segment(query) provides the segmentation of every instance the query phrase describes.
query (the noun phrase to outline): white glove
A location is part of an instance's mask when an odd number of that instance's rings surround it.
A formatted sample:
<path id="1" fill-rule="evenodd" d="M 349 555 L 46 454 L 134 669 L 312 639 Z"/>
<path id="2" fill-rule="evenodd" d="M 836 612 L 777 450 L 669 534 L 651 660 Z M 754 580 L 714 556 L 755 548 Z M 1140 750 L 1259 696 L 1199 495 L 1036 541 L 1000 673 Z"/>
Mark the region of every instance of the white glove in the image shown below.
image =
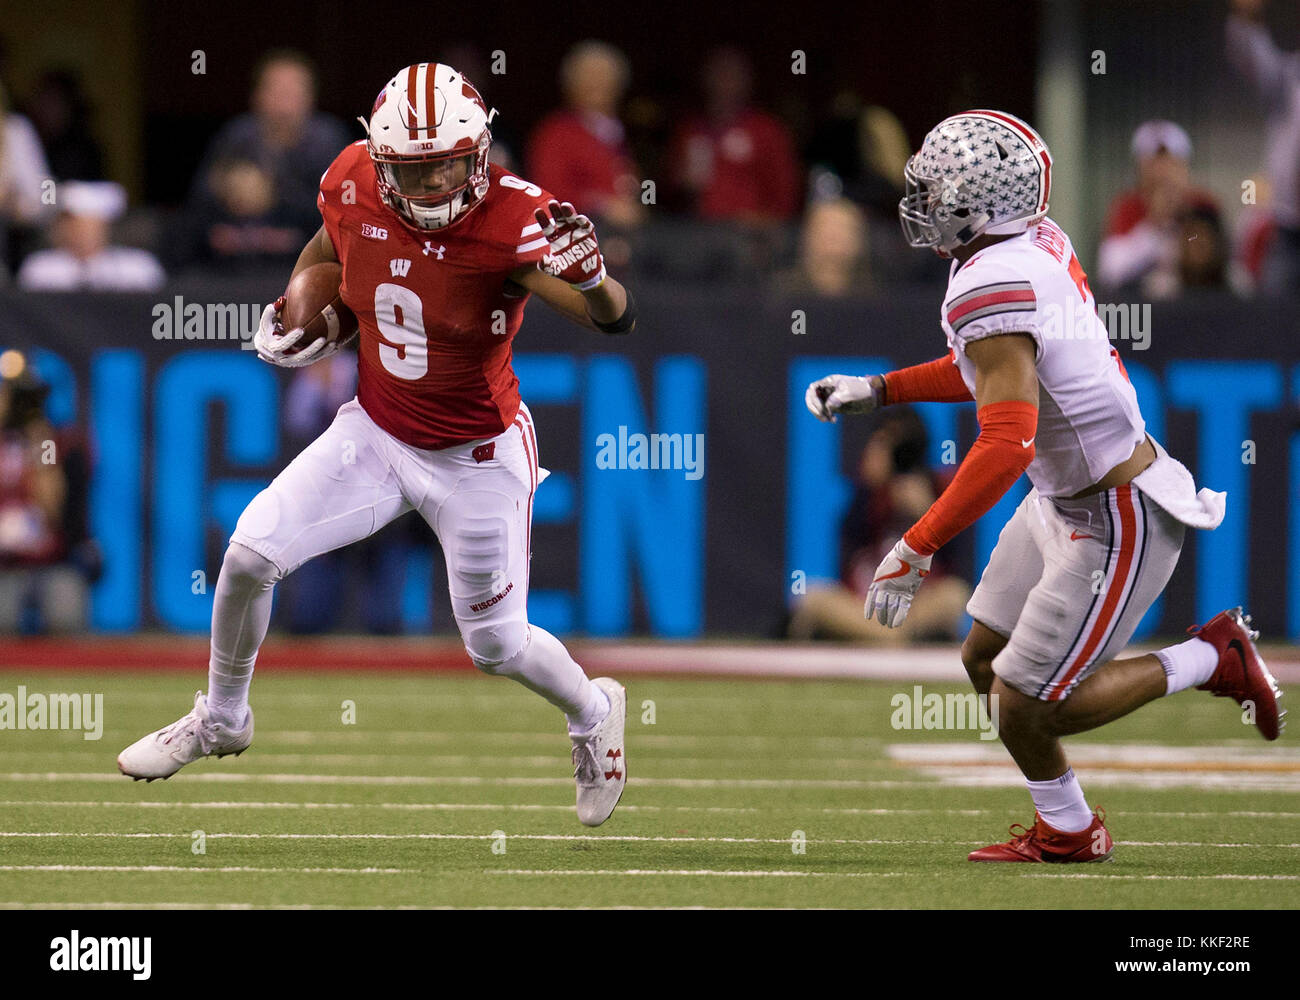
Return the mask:
<path id="1" fill-rule="evenodd" d="M 284 353 L 297 344 L 304 331 L 301 327 L 281 333 L 282 328 L 279 312 L 284 302 L 283 297 L 267 305 L 262 315 L 258 331 L 253 338 L 258 357 L 271 364 L 288 368 L 303 367 L 331 354 L 334 350 L 326 350 L 327 340 L 323 335 L 302 350 L 291 354 Z M 338 345 L 327 345 L 336 349 Z"/>
<path id="2" fill-rule="evenodd" d="M 869 620 L 874 613 L 880 623 L 891 628 L 900 626 L 907 616 L 913 597 L 930 571 L 933 556 L 921 556 L 900 539 L 878 568 L 867 593 L 864 610 L 864 618 Z"/>
<path id="3" fill-rule="evenodd" d="M 836 413 L 860 414 L 870 412 L 880 404 L 870 377 L 861 377 L 836 374 L 827 376 L 810 384 L 805 395 L 806 406 L 813 415 L 824 422 L 835 422 Z"/>

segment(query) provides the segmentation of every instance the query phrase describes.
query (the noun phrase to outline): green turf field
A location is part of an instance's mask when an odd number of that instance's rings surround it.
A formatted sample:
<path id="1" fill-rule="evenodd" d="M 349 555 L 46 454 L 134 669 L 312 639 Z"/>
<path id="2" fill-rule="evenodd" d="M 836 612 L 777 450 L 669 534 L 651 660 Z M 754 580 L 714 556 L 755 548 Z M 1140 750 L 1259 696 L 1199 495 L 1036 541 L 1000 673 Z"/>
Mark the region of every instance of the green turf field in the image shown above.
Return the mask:
<path id="1" fill-rule="evenodd" d="M 258 736 L 243 757 L 196 762 L 167 782 L 133 782 L 115 772 L 115 755 L 124 745 L 183 714 L 205 676 L 0 672 L 0 691 L 104 692 L 103 739 L 86 742 L 78 732 L 0 732 L 0 905 L 419 907 L 733 906 L 738 907 L 1295 907 L 1300 899 L 1300 760 L 1287 737 L 1271 746 L 1241 724 L 1230 703 L 1191 691 L 1070 744 L 1091 805 L 1104 807 L 1117 845 L 1112 863 L 1079 866 L 973 865 L 964 860 L 970 848 L 1006 838 L 1008 824 L 1033 820 L 1024 788 L 950 783 L 997 772 L 1004 757 L 964 759 L 961 754 L 1002 753 L 970 732 L 900 731 L 890 728 L 890 697 L 912 687 L 902 682 L 752 681 L 629 679 L 628 788 L 612 819 L 595 831 L 577 823 L 563 718 L 540 699 L 507 681 L 471 675 L 260 673 L 252 689 Z M 903 757 L 936 744 L 948 744 L 960 758 L 946 768 Z M 1101 784 L 1101 767 L 1081 763 L 1089 753 L 1104 759 L 1119 783 Z M 355 702 L 356 724 L 342 724 L 344 700 Z M 194 853 L 195 831 L 203 831 L 205 853 Z"/>

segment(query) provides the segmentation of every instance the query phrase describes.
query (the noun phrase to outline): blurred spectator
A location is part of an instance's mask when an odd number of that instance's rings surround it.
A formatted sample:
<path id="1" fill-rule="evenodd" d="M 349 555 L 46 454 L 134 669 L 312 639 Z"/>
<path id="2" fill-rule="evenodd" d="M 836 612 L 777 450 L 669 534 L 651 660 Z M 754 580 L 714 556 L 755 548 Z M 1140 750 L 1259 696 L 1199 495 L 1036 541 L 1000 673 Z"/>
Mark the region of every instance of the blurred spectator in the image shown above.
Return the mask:
<path id="1" fill-rule="evenodd" d="M 971 591 L 968 583 L 954 574 L 950 554 L 937 553 L 924 585 L 920 589 L 902 626 L 891 629 L 863 617 L 865 596 L 875 571 L 900 536 L 930 507 L 947 483 L 926 468 L 924 460 L 929 440 L 923 423 L 915 411 L 905 406 L 884 410 L 870 436 L 859 463 L 857 488 L 840 525 L 840 583 L 827 586 L 811 586 L 795 606 L 786 631 L 789 639 L 847 639 L 868 644 L 899 645 L 928 640 L 956 641 Z"/>
<path id="2" fill-rule="evenodd" d="M 351 606 L 359 607 L 362 627 L 374 634 L 396 634 L 402 630 L 401 606 L 392 597 L 403 590 L 412 531 L 425 524 L 421 519 L 408 517 L 353 545 L 318 556 L 300 567 L 284 584 L 288 630 L 298 634 L 317 634 L 345 625 Z M 325 360 L 295 371 L 286 397 L 284 418 L 290 450 L 301 451 L 330 424 L 340 406 L 355 396 L 358 374 L 356 353 L 346 349 Z M 357 597 L 351 601 L 350 585 L 356 585 Z"/>
<path id="3" fill-rule="evenodd" d="M 864 214 L 855 203 L 845 198 L 814 201 L 806 211 L 799 242 L 799 259 L 796 268 L 777 282 L 784 294 L 807 292 L 828 297 L 841 297 L 871 291 L 871 279 L 868 264 L 868 231 Z"/>
<path id="4" fill-rule="evenodd" d="M 103 178 L 103 158 L 101 149 L 93 134 L 89 102 L 85 94 L 80 75 L 73 70 L 49 70 L 42 75 L 26 105 L 26 110 L 44 148 L 53 177 L 59 180 L 99 180 Z"/>
<path id="5" fill-rule="evenodd" d="M 716 50 L 705 63 L 702 78 L 705 103 L 704 114 L 688 117 L 674 138 L 670 160 L 677 170 L 674 183 L 688 195 L 693 213 L 703 219 L 765 224 L 790 220 L 799 212 L 801 167 L 789 131 L 778 119 L 752 106 L 753 68 L 747 56 L 735 49 L 727 47 Z"/>
<path id="6" fill-rule="evenodd" d="M 110 245 L 111 224 L 124 212 L 127 194 L 118 184 L 105 181 L 65 181 L 57 186 L 58 215 L 52 229 L 53 248 L 34 252 L 26 258 L 18 274 L 18 285 L 27 290 L 50 291 L 92 290 L 101 291 L 149 291 L 161 287 L 165 281 L 163 269 L 151 253 L 145 250 Z"/>
<path id="7" fill-rule="evenodd" d="M 618 227 L 633 227 L 642 220 L 643 214 L 637 168 L 627 152 L 624 126 L 617 114 L 629 82 L 630 72 L 626 57 L 616 48 L 600 41 L 585 41 L 574 46 L 565 56 L 559 72 L 565 107 L 546 116 L 531 134 L 527 147 L 528 178 L 597 219 Z"/>
<path id="8" fill-rule="evenodd" d="M 1277 47 L 1263 21 L 1265 0 L 1233 0 L 1231 14 L 1227 20 L 1227 50 L 1229 59 L 1253 86 L 1268 115 L 1268 128 L 1266 160 L 1272 196 L 1272 216 L 1276 228 L 1261 272 L 1260 289 L 1273 294 L 1300 294 L 1300 52 L 1283 53 Z"/>
<path id="9" fill-rule="evenodd" d="M 1180 249 L 1179 273 L 1181 289 L 1222 289 L 1227 287 L 1227 275 L 1228 247 L 1223 223 L 1217 211 L 1200 206 L 1192 208 L 1183 215 L 1179 245 Z"/>
<path id="10" fill-rule="evenodd" d="M 1111 291 L 1134 286 L 1146 298 L 1168 298 L 1180 291 L 1184 218 L 1192 211 L 1202 218 L 1219 216 L 1219 207 L 1212 194 L 1192 186 L 1190 176 L 1191 141 L 1184 130 L 1172 121 L 1153 120 L 1141 124 L 1133 136 L 1132 151 L 1137 167 L 1137 187 L 1120 195 L 1111 204 L 1099 253 L 1098 268 L 1099 283 Z"/>
<path id="11" fill-rule="evenodd" d="M 88 462 L 74 440 L 54 432 L 42 410 L 49 388 L 34 375 L 22 354 L 12 350 L 0 354 L 0 633 L 74 631 L 85 628 L 88 584 L 98 574 L 98 552 L 86 534 L 86 489 Z"/>
<path id="12" fill-rule="evenodd" d="M 233 119 L 212 140 L 197 175 L 172 250 L 178 264 L 197 262 L 225 267 L 260 266 L 270 261 L 293 260 L 320 223 L 316 203 L 319 179 L 350 138 L 337 118 L 315 111 L 316 81 L 313 66 L 305 56 L 290 50 L 274 50 L 259 60 L 252 97 L 252 110 Z"/>
<path id="13" fill-rule="evenodd" d="M 818 127 L 809 144 L 806 157 L 811 167 L 810 194 L 842 195 L 866 208 L 874 219 L 878 218 L 897 228 L 898 204 L 903 196 L 903 171 L 911 151 L 905 130 L 896 116 L 885 108 L 865 104 L 857 95 L 847 92 L 836 96 L 830 115 Z"/>
<path id="14" fill-rule="evenodd" d="M 173 232 L 173 254 L 178 265 L 197 264 L 216 268 L 228 274 L 261 273 L 266 269 L 291 265 L 313 232 L 298 209 L 277 198 L 273 177 L 258 163 L 245 159 L 234 159 L 216 164 L 208 174 L 208 196 L 200 198 L 190 207 Z"/>
<path id="15" fill-rule="evenodd" d="M 14 268 L 37 237 L 40 228 L 49 215 L 48 204 L 44 197 L 51 174 L 36 130 L 26 118 L 9 110 L 5 93 L 0 90 L 0 262 Z M 0 277 L 4 276 L 4 269 L 0 267 Z"/>

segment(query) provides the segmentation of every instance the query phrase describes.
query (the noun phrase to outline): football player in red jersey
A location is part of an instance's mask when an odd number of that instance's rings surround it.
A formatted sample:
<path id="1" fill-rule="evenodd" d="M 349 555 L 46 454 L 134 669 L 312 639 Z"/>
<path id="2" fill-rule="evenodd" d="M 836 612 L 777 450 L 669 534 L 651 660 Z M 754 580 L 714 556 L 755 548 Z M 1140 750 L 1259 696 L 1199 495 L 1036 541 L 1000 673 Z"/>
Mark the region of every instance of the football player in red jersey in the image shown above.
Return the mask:
<path id="1" fill-rule="evenodd" d="M 589 679 L 556 638 L 528 621 L 526 613 L 532 500 L 541 478 L 534 425 L 512 369 L 512 343 L 531 293 L 584 327 L 610 334 L 628 333 L 636 320 L 631 294 L 607 275 L 591 221 L 537 186 L 488 162 L 492 115 L 472 83 L 446 64 L 422 63 L 402 69 L 380 92 L 366 126 L 369 138 L 346 147 L 322 177 L 318 202 L 324 224 L 303 250 L 293 274 L 327 260 L 342 263 L 341 295 L 360 323 L 358 397 L 341 407 L 332 425 L 248 505 L 232 536 L 215 590 L 208 691 L 181 720 L 140 740 L 118 756 L 119 770 L 133 778 L 165 778 L 198 757 L 243 752 L 254 735 L 248 690 L 256 654 L 268 628 L 273 584 L 313 557 L 364 538 L 413 508 L 434 528 L 445 554 L 453 611 L 471 660 L 482 671 L 514 678 L 564 711 L 572 741 L 579 819 L 597 826 L 612 813 L 625 784 L 625 692 L 612 678 Z M 276 303 L 268 306 L 255 342 L 263 360 L 290 368 L 314 362 L 338 350 L 337 342 L 299 343 L 301 330 L 282 331 Z"/>

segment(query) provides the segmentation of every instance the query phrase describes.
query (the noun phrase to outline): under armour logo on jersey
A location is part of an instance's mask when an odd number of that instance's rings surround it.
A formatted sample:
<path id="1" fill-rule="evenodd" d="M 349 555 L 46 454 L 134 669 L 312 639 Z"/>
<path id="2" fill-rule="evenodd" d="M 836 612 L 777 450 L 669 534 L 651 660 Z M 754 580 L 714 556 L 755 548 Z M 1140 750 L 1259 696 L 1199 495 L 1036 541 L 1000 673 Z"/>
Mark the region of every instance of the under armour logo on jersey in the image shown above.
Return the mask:
<path id="1" fill-rule="evenodd" d="M 411 265 L 410 259 L 396 258 L 390 261 L 390 269 L 393 277 L 404 277 L 408 275 Z"/>
<path id="2" fill-rule="evenodd" d="M 436 254 L 436 260 L 442 260 L 446 250 L 445 245 L 441 245 L 435 248 L 430 241 L 425 241 L 422 253 L 426 256 L 432 253 Z"/>

